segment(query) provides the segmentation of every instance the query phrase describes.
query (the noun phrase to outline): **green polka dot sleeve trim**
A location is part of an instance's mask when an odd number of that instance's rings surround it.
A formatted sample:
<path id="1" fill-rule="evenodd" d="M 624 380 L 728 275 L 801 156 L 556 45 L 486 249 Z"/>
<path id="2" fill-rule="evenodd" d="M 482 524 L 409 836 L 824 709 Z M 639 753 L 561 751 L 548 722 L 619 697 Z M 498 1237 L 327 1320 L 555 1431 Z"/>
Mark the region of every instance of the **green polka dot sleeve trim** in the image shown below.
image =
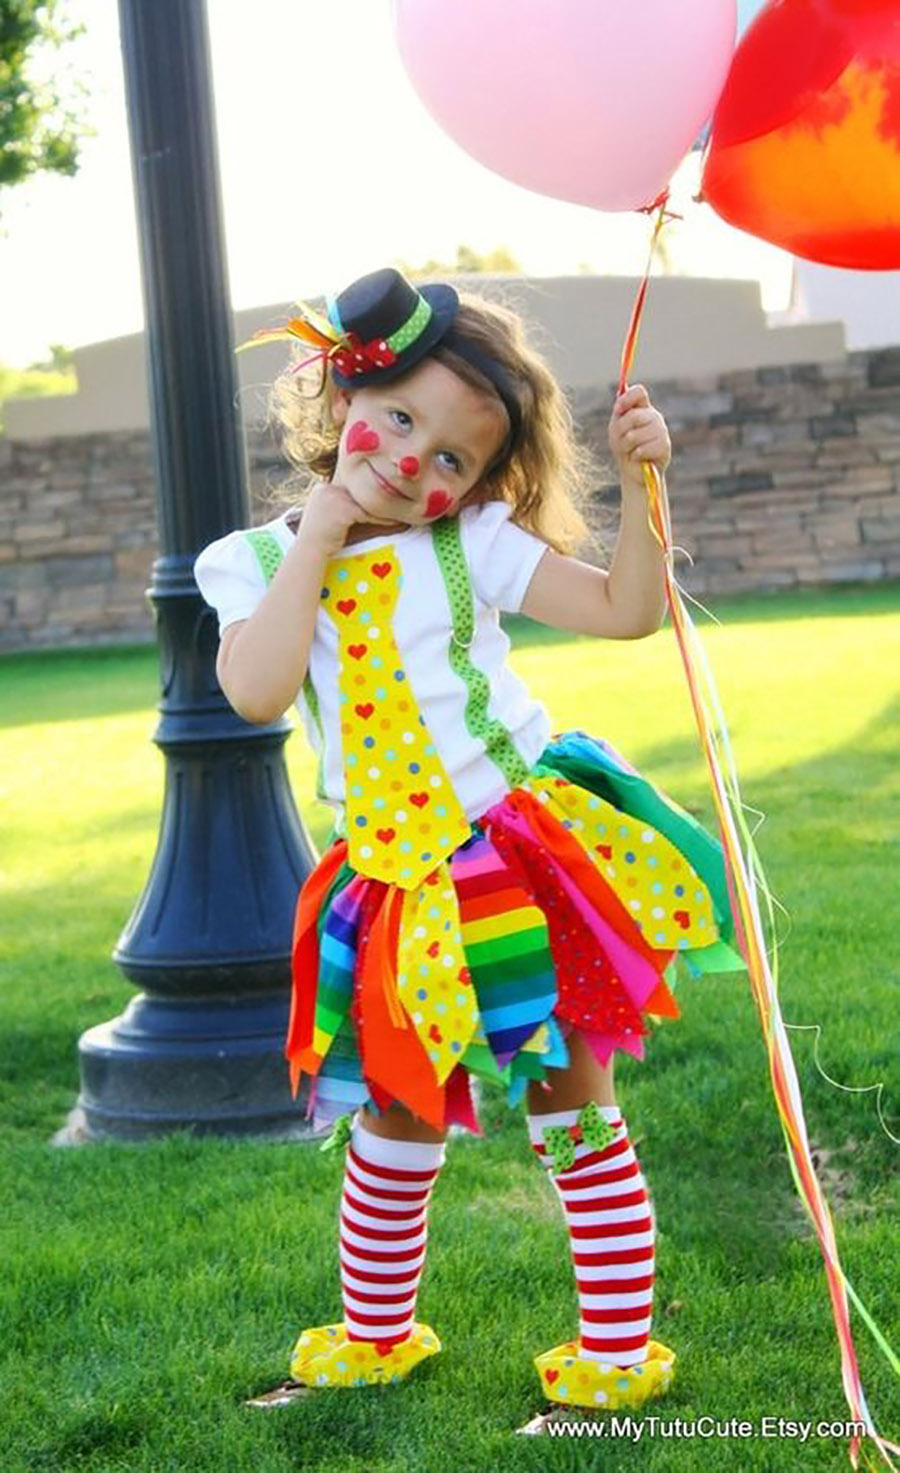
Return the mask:
<path id="1" fill-rule="evenodd" d="M 263 530 L 254 530 L 244 534 L 246 540 L 254 551 L 267 584 L 271 583 L 283 559 L 284 554 L 280 544 L 274 534 Z M 321 744 L 316 782 L 316 797 L 325 801 L 323 765 L 325 736 L 316 692 L 308 672 L 303 683 L 303 694 L 320 738 Z"/>
<path id="2" fill-rule="evenodd" d="M 462 545 L 458 518 L 446 518 L 432 525 L 433 545 L 445 584 L 453 620 L 453 633 L 450 644 L 449 662 L 454 672 L 465 682 L 468 692 L 465 713 L 466 726 L 470 734 L 484 741 L 487 755 L 501 771 L 510 788 L 517 788 L 529 777 L 531 770 L 514 745 L 510 732 L 499 720 L 488 718 L 490 687 L 486 675 L 472 664 L 469 652 L 475 633 L 474 603 L 468 569 Z"/>

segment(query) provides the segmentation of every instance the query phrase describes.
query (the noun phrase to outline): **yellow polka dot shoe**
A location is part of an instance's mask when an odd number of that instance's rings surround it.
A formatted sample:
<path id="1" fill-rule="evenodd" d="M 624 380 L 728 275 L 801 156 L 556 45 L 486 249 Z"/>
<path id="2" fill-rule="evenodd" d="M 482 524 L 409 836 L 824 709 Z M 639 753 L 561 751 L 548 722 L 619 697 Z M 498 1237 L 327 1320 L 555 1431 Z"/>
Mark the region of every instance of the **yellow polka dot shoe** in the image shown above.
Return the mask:
<path id="1" fill-rule="evenodd" d="M 334 1324 L 305 1330 L 298 1339 L 291 1361 L 291 1375 L 296 1381 L 311 1387 L 345 1387 L 394 1383 L 403 1380 L 420 1361 L 440 1351 L 441 1343 L 432 1328 L 415 1322 L 409 1339 L 394 1345 L 385 1345 L 381 1342 L 348 1340 L 345 1323 Z"/>
<path id="2" fill-rule="evenodd" d="M 659 1343 L 650 1339 L 644 1363 L 622 1368 L 579 1355 L 580 1341 L 566 1342 L 536 1357 L 535 1361 L 545 1393 L 550 1400 L 561 1404 L 613 1410 L 638 1408 L 646 1401 L 665 1392 L 673 1379 L 675 1353 Z"/>

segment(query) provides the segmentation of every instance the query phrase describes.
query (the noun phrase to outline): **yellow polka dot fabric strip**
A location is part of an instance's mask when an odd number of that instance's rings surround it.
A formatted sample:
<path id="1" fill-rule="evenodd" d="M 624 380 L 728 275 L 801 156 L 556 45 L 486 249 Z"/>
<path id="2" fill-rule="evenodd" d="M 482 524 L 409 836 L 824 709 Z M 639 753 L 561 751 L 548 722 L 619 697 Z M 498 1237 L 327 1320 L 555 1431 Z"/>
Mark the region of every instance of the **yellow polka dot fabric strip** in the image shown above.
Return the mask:
<path id="1" fill-rule="evenodd" d="M 710 891 L 681 853 L 660 832 L 639 819 L 629 816 L 599 797 L 558 778 L 531 778 L 523 785 L 545 804 L 580 844 L 640 930 L 644 939 L 652 948 L 682 950 L 709 946 L 719 935 Z"/>
<path id="2" fill-rule="evenodd" d="M 458 901 L 447 863 L 442 863 L 423 885 L 404 894 L 398 945 L 397 993 L 432 1064 L 438 1082 L 442 1085 L 462 1058 L 479 1025 L 478 1005 L 463 949 Z"/>
<path id="3" fill-rule="evenodd" d="M 359 873 L 411 891 L 470 835 L 471 828 L 415 700 L 392 631 L 392 621 L 403 577 L 392 545 L 349 557 L 334 559 L 328 564 L 321 593 L 323 607 L 336 626 L 339 637 L 338 673 L 349 864 Z"/>

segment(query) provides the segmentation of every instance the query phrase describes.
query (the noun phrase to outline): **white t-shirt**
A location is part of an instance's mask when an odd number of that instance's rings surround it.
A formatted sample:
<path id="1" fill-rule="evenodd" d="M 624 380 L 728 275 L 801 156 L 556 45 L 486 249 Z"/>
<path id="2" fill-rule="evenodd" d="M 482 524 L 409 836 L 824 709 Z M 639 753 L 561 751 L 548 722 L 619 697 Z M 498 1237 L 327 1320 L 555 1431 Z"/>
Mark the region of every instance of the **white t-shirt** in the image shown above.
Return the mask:
<path id="1" fill-rule="evenodd" d="M 403 579 L 394 615 L 393 634 L 425 724 L 469 819 L 478 818 L 510 789 L 504 775 L 486 753 L 485 740 L 470 733 L 465 720 L 467 685 L 452 669 L 448 657 L 453 625 L 451 608 L 429 528 L 411 528 L 405 532 L 382 534 L 344 548 L 335 560 L 380 547 L 391 548 L 402 568 Z M 532 575 L 548 544 L 510 522 L 510 506 L 500 501 L 460 512 L 460 532 L 473 592 L 476 634 L 468 652 L 472 664 L 487 677 L 490 689 L 488 717 L 505 725 L 521 758 L 531 768 L 548 742 L 551 729 L 547 711 L 505 663 L 511 645 L 499 622 L 499 611 L 519 612 Z M 296 702 L 310 743 L 320 756 L 322 784 L 326 801 L 341 809 L 345 795 L 339 709 L 337 628 L 320 607 L 310 652 L 309 674 L 316 693 L 322 735 L 301 689 Z M 196 559 L 194 573 L 203 598 L 218 612 L 220 636 L 230 624 L 251 617 L 268 587 L 254 549 L 240 529 L 208 545 Z M 286 553 L 295 538 L 285 513 L 256 530 L 271 532 Z"/>

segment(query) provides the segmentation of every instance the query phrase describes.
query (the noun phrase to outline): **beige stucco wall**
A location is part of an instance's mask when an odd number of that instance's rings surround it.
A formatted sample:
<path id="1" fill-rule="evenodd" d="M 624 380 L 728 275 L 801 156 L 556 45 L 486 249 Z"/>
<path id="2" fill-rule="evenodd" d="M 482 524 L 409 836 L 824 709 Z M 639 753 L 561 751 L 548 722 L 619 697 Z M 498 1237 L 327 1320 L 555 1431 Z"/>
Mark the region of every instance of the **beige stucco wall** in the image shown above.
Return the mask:
<path id="1" fill-rule="evenodd" d="M 841 322 L 771 327 L 762 309 L 758 284 L 745 281 L 663 277 L 653 279 L 633 377 L 649 382 L 795 363 L 824 363 L 842 360 L 846 350 Z M 586 389 L 615 378 L 638 282 L 634 278 L 585 276 L 553 278 L 489 277 L 460 278 L 460 283 L 517 306 L 533 326 L 533 333 L 562 383 L 571 389 Z M 7 436 L 18 441 L 147 428 L 149 418 L 143 333 L 82 347 L 75 352 L 79 392 L 71 396 L 7 401 L 4 411 Z M 285 361 L 285 344 L 257 348 L 237 358 L 240 408 L 246 424 L 262 422 L 267 386 Z M 235 314 L 235 341 L 243 342 L 257 329 L 283 322 L 291 304 L 279 303 Z"/>

